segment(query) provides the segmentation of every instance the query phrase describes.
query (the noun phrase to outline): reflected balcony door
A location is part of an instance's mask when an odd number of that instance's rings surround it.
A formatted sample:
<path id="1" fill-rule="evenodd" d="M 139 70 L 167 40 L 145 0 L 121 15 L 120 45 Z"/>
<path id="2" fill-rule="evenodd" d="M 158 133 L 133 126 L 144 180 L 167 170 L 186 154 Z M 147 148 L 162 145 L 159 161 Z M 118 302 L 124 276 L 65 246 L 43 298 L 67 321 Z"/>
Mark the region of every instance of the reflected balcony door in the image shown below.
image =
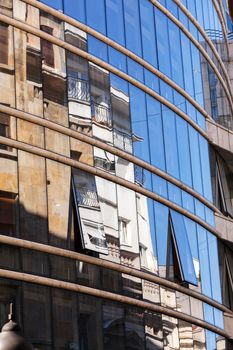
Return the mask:
<path id="1" fill-rule="evenodd" d="M 72 100 L 79 101 L 90 102 L 90 98 L 89 83 L 87 80 L 79 78 L 68 76 L 67 82 L 68 84 L 68 98 Z"/>

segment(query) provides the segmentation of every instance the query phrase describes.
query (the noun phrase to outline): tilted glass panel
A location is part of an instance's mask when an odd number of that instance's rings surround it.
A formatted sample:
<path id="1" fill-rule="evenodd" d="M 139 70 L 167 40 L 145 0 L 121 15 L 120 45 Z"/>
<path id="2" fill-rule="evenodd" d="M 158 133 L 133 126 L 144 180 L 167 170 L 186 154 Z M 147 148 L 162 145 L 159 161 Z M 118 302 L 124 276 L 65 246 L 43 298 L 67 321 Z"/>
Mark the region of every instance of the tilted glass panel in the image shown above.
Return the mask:
<path id="1" fill-rule="evenodd" d="M 194 285 L 198 285 L 197 281 L 194 267 L 190 248 L 183 216 L 172 210 L 170 210 L 173 232 L 175 240 L 176 246 L 178 252 L 178 256 L 181 270 L 181 274 L 184 281 L 190 283 Z"/>
<path id="2" fill-rule="evenodd" d="M 73 172 L 73 178 L 72 183 L 74 200 L 80 236 L 82 245 L 83 248 L 89 250 L 97 252 L 103 254 L 108 254 L 108 249 L 104 230 L 102 214 L 98 197 L 96 186 L 95 177 L 92 175 L 80 170 L 76 169 Z"/>
<path id="3" fill-rule="evenodd" d="M 212 294 L 213 299 L 217 300 L 220 303 L 222 303 L 221 289 L 220 278 L 219 264 L 218 253 L 217 239 L 214 235 L 209 232 L 207 232 L 208 246 L 209 253 L 210 269 L 211 276 Z"/>
<path id="4" fill-rule="evenodd" d="M 208 250 L 207 237 L 207 233 L 205 229 L 199 225 L 197 225 L 198 243 L 199 254 L 200 262 L 201 282 L 202 289 L 202 293 L 206 295 L 211 298 L 212 296 L 211 283 L 210 272 L 209 257 Z"/>

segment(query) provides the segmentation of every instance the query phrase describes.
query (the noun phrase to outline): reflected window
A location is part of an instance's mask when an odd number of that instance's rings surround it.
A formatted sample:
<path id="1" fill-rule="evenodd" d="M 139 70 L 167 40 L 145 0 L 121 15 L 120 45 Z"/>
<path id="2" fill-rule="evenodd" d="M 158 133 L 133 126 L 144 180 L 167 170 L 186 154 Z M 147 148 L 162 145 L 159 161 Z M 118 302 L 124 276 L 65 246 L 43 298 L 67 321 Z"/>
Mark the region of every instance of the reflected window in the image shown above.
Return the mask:
<path id="1" fill-rule="evenodd" d="M 119 229 L 120 243 L 124 245 L 130 245 L 130 240 L 128 226 L 128 222 L 125 220 L 121 219 L 120 221 L 119 219 Z"/>
<path id="2" fill-rule="evenodd" d="M 170 225 L 171 239 L 174 245 L 173 250 L 175 252 L 175 256 L 177 260 L 182 281 L 195 285 L 198 285 L 195 272 L 191 251 L 188 239 L 185 225 L 183 216 L 172 210 L 170 210 Z"/>
<path id="3" fill-rule="evenodd" d="M 4 23 L 0 23 L 0 48 L 1 46 L 0 55 L 0 63 L 3 64 L 8 64 L 8 46 L 9 34 L 8 25 Z"/>
<path id="4" fill-rule="evenodd" d="M 81 170 L 73 169 L 72 185 L 76 216 L 80 237 L 82 248 L 86 250 L 93 251 L 103 254 L 108 254 L 108 249 L 104 230 L 102 214 L 101 210 L 94 176 Z"/>
<path id="5" fill-rule="evenodd" d="M 10 193 L 2 192 L 0 192 L 0 234 L 9 236 L 13 236 L 15 235 L 16 225 L 16 196 Z"/>
<path id="6" fill-rule="evenodd" d="M 48 73 L 44 72 L 43 75 L 43 86 L 44 98 L 51 101 L 61 105 L 65 105 L 66 103 L 66 80 L 62 77 L 52 75 Z"/>
<path id="7" fill-rule="evenodd" d="M 40 52 L 33 49 L 31 49 L 27 48 L 26 59 L 26 60 L 27 80 L 30 81 L 34 82 L 38 84 L 41 84 L 41 59 Z"/>
<path id="8" fill-rule="evenodd" d="M 0 136 L 6 137 L 10 137 L 10 118 L 9 116 L 2 113 L 0 113 Z M 10 149 L 7 145 L 1 144 L 0 145 L 0 149 L 7 150 L 11 151 L 10 150 Z"/>
<path id="9" fill-rule="evenodd" d="M 53 45 L 51 42 L 42 39 L 41 42 L 41 46 L 43 63 L 53 68 L 54 68 L 54 52 Z M 51 35 L 53 35 L 53 28 L 50 27 L 45 25 L 41 25 L 41 30 Z"/>
<path id="10" fill-rule="evenodd" d="M 147 253 L 147 248 L 142 245 L 141 244 L 139 248 L 140 252 L 140 257 L 141 267 L 146 268 L 148 268 Z"/>

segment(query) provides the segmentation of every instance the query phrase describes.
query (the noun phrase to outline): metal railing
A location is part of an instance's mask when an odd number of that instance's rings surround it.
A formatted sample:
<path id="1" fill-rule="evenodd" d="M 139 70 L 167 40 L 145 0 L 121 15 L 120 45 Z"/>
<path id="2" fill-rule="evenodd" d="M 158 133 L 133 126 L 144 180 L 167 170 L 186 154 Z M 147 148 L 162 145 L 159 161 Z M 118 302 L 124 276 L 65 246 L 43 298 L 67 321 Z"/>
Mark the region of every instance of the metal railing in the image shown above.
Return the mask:
<path id="1" fill-rule="evenodd" d="M 90 206 L 90 207 L 99 208 L 99 204 L 97 192 L 94 190 L 84 187 L 79 186 L 81 187 L 76 187 L 76 191 L 78 203 L 81 205 Z"/>
<path id="2" fill-rule="evenodd" d="M 127 152 L 132 153 L 133 148 L 132 141 L 132 136 L 123 132 L 120 131 L 116 129 L 113 130 L 114 146 L 115 146 L 121 149 L 126 151 Z"/>
<path id="3" fill-rule="evenodd" d="M 89 82 L 86 80 L 78 78 L 73 78 L 75 77 L 68 76 L 67 80 L 68 92 L 68 98 L 71 99 L 78 101 L 81 101 L 90 102 L 90 97 Z"/>
<path id="4" fill-rule="evenodd" d="M 102 125 L 108 126 L 111 127 L 112 125 L 112 121 L 111 112 L 110 108 L 107 107 L 100 104 L 98 104 L 92 101 L 91 107 L 92 113 L 92 120 Z"/>
<path id="5" fill-rule="evenodd" d="M 138 185 L 143 186 L 145 182 L 145 169 L 137 165 L 134 165 L 135 181 Z"/>

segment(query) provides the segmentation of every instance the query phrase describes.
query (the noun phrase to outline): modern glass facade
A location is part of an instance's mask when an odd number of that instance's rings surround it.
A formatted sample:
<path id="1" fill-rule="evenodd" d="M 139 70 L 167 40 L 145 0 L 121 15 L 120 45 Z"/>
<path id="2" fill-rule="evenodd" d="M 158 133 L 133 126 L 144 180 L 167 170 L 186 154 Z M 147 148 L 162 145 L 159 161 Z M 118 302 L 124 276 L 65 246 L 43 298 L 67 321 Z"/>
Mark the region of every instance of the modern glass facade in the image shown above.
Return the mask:
<path id="1" fill-rule="evenodd" d="M 231 41 L 230 17 L 227 4 L 220 0 L 56 0 L 0 0 L 0 297 L 0 323 L 6 322 L 10 302 L 14 305 L 15 317 L 35 349 L 115 350 L 194 349 L 231 349 L 233 336 L 233 251 L 233 184 L 232 180 L 233 128 L 233 102 L 231 86 L 233 45 Z"/>

